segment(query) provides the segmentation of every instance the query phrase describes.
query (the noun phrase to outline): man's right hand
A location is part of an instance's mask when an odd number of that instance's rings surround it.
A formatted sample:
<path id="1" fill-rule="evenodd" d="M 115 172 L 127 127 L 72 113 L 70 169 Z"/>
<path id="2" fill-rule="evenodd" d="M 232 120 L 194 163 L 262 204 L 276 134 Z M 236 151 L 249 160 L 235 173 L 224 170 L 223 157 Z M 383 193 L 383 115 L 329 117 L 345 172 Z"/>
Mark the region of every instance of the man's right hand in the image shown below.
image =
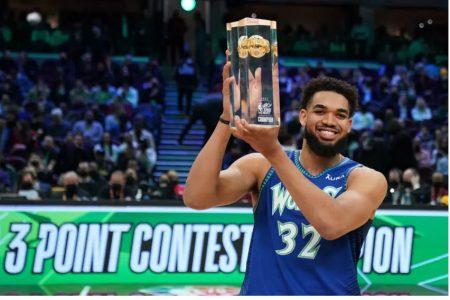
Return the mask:
<path id="1" fill-rule="evenodd" d="M 231 112 L 231 107 L 230 103 L 231 99 L 231 95 L 230 86 L 233 86 L 234 106 L 235 111 L 239 109 L 240 101 L 234 101 L 236 99 L 240 99 L 240 88 L 236 81 L 234 76 L 229 76 L 230 72 L 231 65 L 231 61 L 229 59 L 230 53 L 227 49 L 225 53 L 226 55 L 226 62 L 223 68 L 222 76 L 223 80 L 223 87 L 222 91 L 223 97 L 223 111 L 221 117 L 226 120 L 231 120 L 232 117 Z"/>

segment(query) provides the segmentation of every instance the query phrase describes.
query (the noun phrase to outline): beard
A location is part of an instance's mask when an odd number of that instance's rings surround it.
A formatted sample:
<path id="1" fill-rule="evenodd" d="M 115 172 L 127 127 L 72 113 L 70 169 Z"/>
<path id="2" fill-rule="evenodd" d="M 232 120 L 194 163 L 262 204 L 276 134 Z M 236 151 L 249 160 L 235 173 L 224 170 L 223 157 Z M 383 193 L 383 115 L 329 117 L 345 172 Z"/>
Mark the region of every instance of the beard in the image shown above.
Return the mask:
<path id="1" fill-rule="evenodd" d="M 304 128 L 304 136 L 310 148 L 316 155 L 324 157 L 331 157 L 336 155 L 345 151 L 347 147 L 348 135 L 346 135 L 337 141 L 333 144 L 325 144 L 320 141 L 315 135 L 308 130 L 306 126 Z"/>

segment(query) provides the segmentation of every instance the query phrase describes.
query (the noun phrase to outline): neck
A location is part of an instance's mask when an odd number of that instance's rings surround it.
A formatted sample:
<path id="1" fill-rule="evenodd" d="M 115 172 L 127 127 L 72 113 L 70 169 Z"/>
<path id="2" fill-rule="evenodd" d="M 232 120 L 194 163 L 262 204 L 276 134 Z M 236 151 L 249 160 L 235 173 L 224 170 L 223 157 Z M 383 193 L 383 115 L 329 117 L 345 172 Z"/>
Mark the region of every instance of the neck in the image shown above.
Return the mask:
<path id="1" fill-rule="evenodd" d="M 311 175 L 315 176 L 321 173 L 324 169 L 329 168 L 339 163 L 343 157 L 340 153 L 333 156 L 329 157 L 320 156 L 315 154 L 309 147 L 305 140 L 303 143 L 301 154 L 299 158 L 301 164 Z"/>

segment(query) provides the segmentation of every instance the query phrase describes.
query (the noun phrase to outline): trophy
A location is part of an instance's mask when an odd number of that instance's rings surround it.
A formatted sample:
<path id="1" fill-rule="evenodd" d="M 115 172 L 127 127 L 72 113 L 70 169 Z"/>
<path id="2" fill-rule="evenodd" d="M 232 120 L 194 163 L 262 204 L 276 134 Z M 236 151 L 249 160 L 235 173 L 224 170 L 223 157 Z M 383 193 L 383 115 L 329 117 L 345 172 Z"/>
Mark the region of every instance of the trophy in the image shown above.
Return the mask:
<path id="1" fill-rule="evenodd" d="M 251 124 L 262 126 L 273 127 L 280 125 L 279 90 L 278 69 L 278 54 L 276 28 L 276 22 L 274 21 L 252 18 L 244 18 L 244 19 L 226 24 L 227 34 L 227 47 L 230 53 L 231 66 L 230 72 L 234 79 L 230 86 L 230 106 L 232 118 L 230 126 L 235 127 L 234 118 L 236 115 L 245 120 Z"/>

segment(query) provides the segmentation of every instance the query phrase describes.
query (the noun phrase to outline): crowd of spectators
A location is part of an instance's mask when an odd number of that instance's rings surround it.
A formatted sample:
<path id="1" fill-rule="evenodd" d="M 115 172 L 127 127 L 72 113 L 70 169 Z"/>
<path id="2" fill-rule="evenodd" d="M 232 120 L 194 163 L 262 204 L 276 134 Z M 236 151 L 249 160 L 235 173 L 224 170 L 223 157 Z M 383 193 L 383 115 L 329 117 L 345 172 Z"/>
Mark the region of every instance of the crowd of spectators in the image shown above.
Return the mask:
<path id="1" fill-rule="evenodd" d="M 178 183 L 176 172 L 170 171 L 155 180 L 152 174 L 157 158 L 156 148 L 159 142 L 161 120 L 164 110 L 165 80 L 157 59 L 151 58 L 143 66 L 134 62 L 132 55 L 126 55 L 121 62 L 113 61 L 111 54 L 133 53 L 163 59 L 168 48 L 169 58 L 165 62 L 174 66 L 176 59 L 186 54 L 182 48 L 186 24 L 175 12 L 166 27 L 179 34 L 168 39 L 161 30 L 155 30 L 162 22 L 162 16 L 145 13 L 141 16 L 121 19 L 120 30 L 105 19 L 87 20 L 62 18 L 59 27 L 54 28 L 45 22 L 28 24 L 23 17 L 5 13 L 0 21 L 0 38 L 3 51 L 0 60 L 0 192 L 17 192 L 28 199 L 59 198 L 64 200 L 127 199 L 147 200 L 151 198 L 179 197 L 182 188 Z M 288 27 L 279 32 L 280 54 L 289 56 L 324 57 L 336 59 L 376 59 L 382 66 L 377 69 L 351 68 L 329 69 L 319 60 L 317 65 L 294 68 L 280 67 L 280 98 L 282 118 L 279 140 L 286 149 L 300 149 L 303 137 L 298 115 L 303 86 L 311 79 L 318 76 L 330 76 L 343 79 L 357 86 L 360 94 L 360 106 L 353 118 L 353 129 L 348 139 L 347 156 L 381 172 L 389 179 L 389 192 L 385 203 L 400 204 L 446 204 L 448 191 L 448 89 L 447 48 L 441 42 L 447 38 L 439 34 L 429 35 L 419 31 L 415 36 L 389 36 L 384 28 L 376 29 L 374 44 L 363 23 L 357 21 L 348 35 L 331 37 L 324 25 L 319 32 L 309 32 L 300 25 L 295 31 Z M 224 157 L 224 168 L 243 155 L 252 151 L 249 146 L 237 140 L 232 140 Z M 211 84 L 221 73 L 209 75 L 205 71 L 205 53 L 201 52 L 188 59 L 199 69 L 200 76 Z M 59 52 L 59 57 L 38 62 L 27 56 L 27 51 Z M 203 19 L 196 13 L 196 44 L 207 43 Z M 19 58 L 13 58 L 10 49 L 20 52 Z M 190 114 L 188 99 L 185 113 Z"/>
<path id="2" fill-rule="evenodd" d="M 4 50 L 0 59 L 0 192 L 16 192 L 29 199 L 60 198 L 65 199 L 115 199 L 148 199 L 157 187 L 154 183 L 152 171 L 156 163 L 165 88 L 165 80 L 158 62 L 154 59 L 140 65 L 134 62 L 132 56 L 126 56 L 122 62 L 113 62 L 109 55 L 104 55 L 95 61 L 91 52 L 85 52 L 79 62 L 62 50 L 58 59 L 49 59 L 37 62 L 22 51 L 17 59 L 13 58 L 9 50 Z M 58 187 L 68 187 L 62 190 Z"/>
<path id="3" fill-rule="evenodd" d="M 367 166 L 382 172 L 389 180 L 389 189 L 385 202 L 396 205 L 409 204 L 447 204 L 448 194 L 448 71 L 446 62 L 438 66 L 426 55 L 418 54 L 406 64 L 397 64 L 383 65 L 378 69 L 350 68 L 334 69 L 326 68 L 319 62 L 317 66 L 293 68 L 281 67 L 279 75 L 282 122 L 279 137 L 280 142 L 285 149 L 301 149 L 303 136 L 298 117 L 303 86 L 313 77 L 328 76 L 342 79 L 358 87 L 360 98 L 360 106 L 353 116 L 352 131 L 347 141 L 348 147 L 345 155 Z M 223 168 L 227 167 L 238 158 L 253 150 L 239 140 L 231 140 L 224 158 Z"/>

